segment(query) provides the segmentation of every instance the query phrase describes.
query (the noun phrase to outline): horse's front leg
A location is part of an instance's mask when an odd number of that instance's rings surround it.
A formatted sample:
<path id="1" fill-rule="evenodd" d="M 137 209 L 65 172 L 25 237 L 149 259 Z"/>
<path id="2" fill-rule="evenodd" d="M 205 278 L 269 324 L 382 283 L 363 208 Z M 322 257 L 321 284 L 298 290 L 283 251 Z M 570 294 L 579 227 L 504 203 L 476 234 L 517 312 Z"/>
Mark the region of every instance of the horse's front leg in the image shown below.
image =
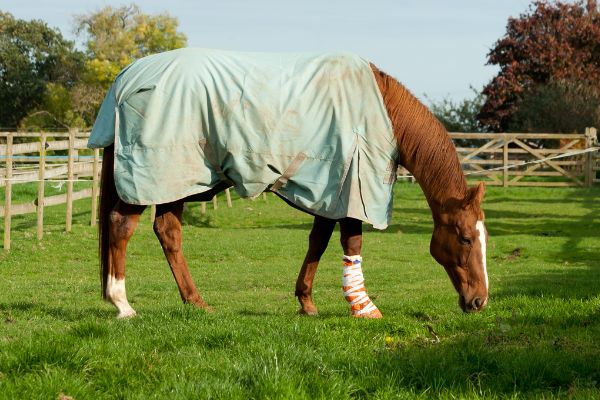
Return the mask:
<path id="1" fill-rule="evenodd" d="M 312 295 L 312 289 L 314 277 L 321 257 L 325 251 L 337 221 L 322 217 L 316 216 L 309 237 L 309 247 L 297 279 L 295 295 L 297 296 L 301 307 L 299 311 L 300 314 L 315 315 L 319 312 L 313 302 Z"/>
<path id="2" fill-rule="evenodd" d="M 191 276 L 182 249 L 182 226 L 181 222 L 184 204 L 181 200 L 177 202 L 157 205 L 155 221 L 154 222 L 154 231 L 161 244 L 163 250 L 179 289 L 180 295 L 184 303 L 189 303 L 201 308 L 210 309 L 198 292 Z"/>
<path id="3" fill-rule="evenodd" d="M 117 318 L 126 318 L 134 316 L 136 313 L 127 300 L 125 285 L 125 274 L 126 250 L 128 242 L 134 232 L 145 206 L 133 205 L 119 201 L 110 214 L 109 221 L 109 264 L 105 284 L 105 297 L 109 301 L 118 309 L 118 314 Z"/>
<path id="4" fill-rule="evenodd" d="M 345 218 L 340 221 L 341 244 L 344 252 L 343 263 L 344 261 L 342 288 L 343 286 L 344 295 L 350 306 L 351 312 L 353 317 L 362 318 L 381 318 L 382 314 L 370 299 L 366 291 L 362 269 L 362 259 L 361 255 L 362 241 L 362 221 L 350 218 Z"/>

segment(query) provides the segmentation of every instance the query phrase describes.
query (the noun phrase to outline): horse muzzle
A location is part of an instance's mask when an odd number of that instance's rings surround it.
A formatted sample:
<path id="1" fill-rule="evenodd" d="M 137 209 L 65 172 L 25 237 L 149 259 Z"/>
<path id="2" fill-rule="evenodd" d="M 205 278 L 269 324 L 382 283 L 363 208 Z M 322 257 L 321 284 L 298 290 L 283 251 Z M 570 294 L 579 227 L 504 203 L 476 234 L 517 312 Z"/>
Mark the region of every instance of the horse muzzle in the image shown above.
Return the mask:
<path id="1" fill-rule="evenodd" d="M 476 296 L 468 301 L 467 301 L 465 297 L 459 294 L 459 306 L 463 312 L 471 313 L 469 312 L 477 312 L 483 310 L 486 306 L 488 302 L 488 297 L 483 298 Z"/>

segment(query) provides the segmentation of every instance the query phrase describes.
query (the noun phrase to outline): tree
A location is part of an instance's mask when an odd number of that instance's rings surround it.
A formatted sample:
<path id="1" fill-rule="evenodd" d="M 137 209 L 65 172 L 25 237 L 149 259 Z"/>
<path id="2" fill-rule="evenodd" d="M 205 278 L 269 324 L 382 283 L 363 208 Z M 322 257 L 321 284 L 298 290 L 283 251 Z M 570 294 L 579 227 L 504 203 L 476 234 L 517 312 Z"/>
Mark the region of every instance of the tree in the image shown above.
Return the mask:
<path id="1" fill-rule="evenodd" d="M 586 127 L 595 126 L 600 127 L 600 87 L 588 82 L 576 82 L 564 80 L 560 81 L 553 81 L 537 87 L 523 96 L 517 103 L 517 109 L 510 122 L 511 131 L 544 132 L 558 132 L 562 133 L 583 132 Z"/>
<path id="2" fill-rule="evenodd" d="M 483 90 L 486 100 L 478 116 L 479 121 L 494 131 L 503 131 L 509 129 L 514 115 L 519 105 L 527 104 L 526 98 L 530 99 L 539 88 L 551 82 L 569 81 L 576 85 L 591 85 L 598 88 L 600 80 L 600 14 L 595 0 L 588 0 L 587 5 L 580 1 L 574 3 L 535 1 L 527 13 L 509 19 L 505 36 L 498 41 L 488 55 L 488 64 L 500 66 L 500 72 Z"/>
<path id="3" fill-rule="evenodd" d="M 98 11 L 85 15 L 79 15 L 75 17 L 76 33 L 86 37 L 86 55 L 87 55 L 85 80 L 90 84 L 97 84 L 106 89 L 108 88 L 120 70 L 136 59 L 150 54 L 183 47 L 186 45 L 187 39 L 185 35 L 177 31 L 178 23 L 177 19 L 166 14 L 152 15 L 142 14 L 138 6 L 132 4 L 119 8 L 105 7 Z"/>
<path id="4" fill-rule="evenodd" d="M 138 58 L 151 54 L 183 47 L 186 45 L 187 40 L 184 34 L 177 31 L 178 23 L 177 19 L 166 14 L 152 15 L 143 14 L 135 4 L 118 8 L 106 7 L 89 14 L 75 16 L 75 30 L 77 34 L 84 37 L 86 48 L 85 52 L 86 56 L 84 72 L 82 79 L 71 91 L 72 111 L 84 124 L 91 125 L 106 91 L 109 87 L 120 70 Z"/>
<path id="5" fill-rule="evenodd" d="M 59 31 L 48 27 L 46 23 L 39 20 L 27 21 L 16 19 L 9 13 L 0 12 L 0 127 L 16 127 L 23 117 L 39 108 L 50 95 L 49 88 L 57 93 L 67 91 L 75 85 L 81 73 L 83 64 L 83 54 L 74 49 L 74 43 L 64 39 Z"/>
<path id="6" fill-rule="evenodd" d="M 484 102 L 484 98 L 482 94 L 477 92 L 474 88 L 470 88 L 474 92 L 474 97 L 470 99 L 465 99 L 456 103 L 451 100 L 446 98 L 439 102 L 431 102 L 431 111 L 442 123 L 449 132 L 484 132 L 484 128 L 479 122 L 476 117 Z"/>

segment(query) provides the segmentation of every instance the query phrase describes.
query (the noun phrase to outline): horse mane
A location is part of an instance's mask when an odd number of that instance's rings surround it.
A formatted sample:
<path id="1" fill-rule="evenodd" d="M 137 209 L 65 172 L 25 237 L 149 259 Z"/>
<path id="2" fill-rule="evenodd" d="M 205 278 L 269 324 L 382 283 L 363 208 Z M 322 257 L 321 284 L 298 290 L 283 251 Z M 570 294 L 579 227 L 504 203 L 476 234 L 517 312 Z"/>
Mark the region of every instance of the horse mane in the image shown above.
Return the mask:
<path id="1" fill-rule="evenodd" d="M 397 141 L 400 158 L 400 164 L 412 173 L 421 187 L 430 203 L 434 202 L 441 206 L 450 198 L 461 199 L 466 195 L 467 186 L 454 145 L 445 128 L 429 110 L 413 94 L 394 78 L 381 71 L 371 63 L 372 69 L 390 119 L 392 124 L 394 135 Z"/>

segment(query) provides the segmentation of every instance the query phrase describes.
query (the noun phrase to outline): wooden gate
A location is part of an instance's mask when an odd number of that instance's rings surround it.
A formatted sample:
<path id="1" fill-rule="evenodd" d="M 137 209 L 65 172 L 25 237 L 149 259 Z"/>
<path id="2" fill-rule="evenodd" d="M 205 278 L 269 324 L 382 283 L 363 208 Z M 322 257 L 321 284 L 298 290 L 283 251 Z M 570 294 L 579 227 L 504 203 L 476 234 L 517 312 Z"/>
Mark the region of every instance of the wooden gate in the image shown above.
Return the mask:
<path id="1" fill-rule="evenodd" d="M 580 153 L 581 151 L 597 145 L 596 128 L 587 128 L 585 134 L 539 134 L 517 133 L 450 133 L 457 146 L 457 151 L 467 178 L 487 181 L 488 185 L 513 186 L 544 186 L 548 187 L 569 186 L 590 186 L 596 181 L 594 168 L 598 169 L 597 163 L 598 157 L 597 152 Z M 471 143 L 477 141 L 479 147 L 461 146 L 467 140 Z"/>

